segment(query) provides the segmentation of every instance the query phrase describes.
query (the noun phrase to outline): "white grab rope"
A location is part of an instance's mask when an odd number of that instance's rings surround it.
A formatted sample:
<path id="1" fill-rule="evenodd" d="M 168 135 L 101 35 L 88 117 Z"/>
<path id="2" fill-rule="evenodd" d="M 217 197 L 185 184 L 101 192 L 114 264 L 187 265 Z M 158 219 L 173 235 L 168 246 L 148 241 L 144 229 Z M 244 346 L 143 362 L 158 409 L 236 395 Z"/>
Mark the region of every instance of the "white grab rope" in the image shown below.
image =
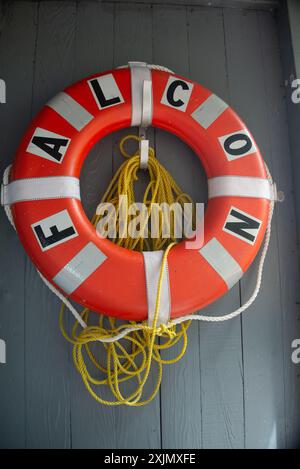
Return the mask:
<path id="1" fill-rule="evenodd" d="M 147 66 L 151 69 L 162 71 L 174 74 L 175 72 L 168 68 L 164 66 L 153 64 L 148 64 Z"/>
<path id="2" fill-rule="evenodd" d="M 175 72 L 168 68 L 164 66 L 153 64 L 146 64 L 146 67 L 150 69 L 167 72 L 168 73 L 174 74 Z M 127 68 L 128 66 L 128 64 L 124 65 L 122 65 L 117 67 L 117 69 Z"/>
<path id="3" fill-rule="evenodd" d="M 258 267 L 256 283 L 255 287 L 249 299 L 241 306 L 237 309 L 227 314 L 219 316 L 192 315 L 188 315 L 169 321 L 166 326 L 170 327 L 190 320 L 194 320 L 210 322 L 222 322 L 236 317 L 250 307 L 257 297 L 261 287 L 262 280 L 263 268 L 270 242 L 271 232 L 271 227 L 275 201 L 280 199 L 270 200 L 268 220 L 263 247 Z M 76 320 L 84 329 L 87 325 L 77 310 L 73 306 L 69 300 L 59 291 L 37 270 L 39 275 L 45 284 L 65 305 L 73 315 Z M 112 337 L 98 339 L 98 341 L 105 343 L 110 343 L 115 342 L 121 339 L 131 332 L 134 331 L 143 330 L 140 325 L 133 326 L 126 328 L 118 334 Z M 4 206 L 6 214 L 10 222 L 15 229 L 11 210 L 9 205 Z M 6 168 L 3 177 L 3 184 L 8 184 L 11 165 Z M 273 181 L 267 165 L 265 165 L 269 182 L 273 185 Z"/>
<path id="4" fill-rule="evenodd" d="M 172 321 L 173 324 L 179 324 L 185 320 L 200 320 L 210 322 L 219 322 L 228 320 L 233 318 L 239 315 L 251 306 L 252 303 L 254 302 L 258 295 L 261 287 L 263 270 L 264 264 L 270 241 L 271 231 L 271 222 L 273 214 L 274 208 L 274 202 L 272 199 L 270 202 L 269 219 L 268 224 L 266 230 L 265 239 L 259 263 L 258 267 L 256 284 L 254 289 L 249 299 L 240 307 L 234 311 L 228 314 L 219 316 L 192 315 L 188 315 L 184 317 L 179 318 Z"/>

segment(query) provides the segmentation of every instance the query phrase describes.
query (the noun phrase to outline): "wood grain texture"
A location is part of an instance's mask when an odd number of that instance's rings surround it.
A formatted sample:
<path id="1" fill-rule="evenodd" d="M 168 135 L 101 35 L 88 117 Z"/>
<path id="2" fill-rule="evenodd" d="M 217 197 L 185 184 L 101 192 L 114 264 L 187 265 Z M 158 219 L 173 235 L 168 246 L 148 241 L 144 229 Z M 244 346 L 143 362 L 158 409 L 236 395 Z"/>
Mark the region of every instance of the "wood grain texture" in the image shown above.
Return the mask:
<path id="1" fill-rule="evenodd" d="M 240 317 L 232 321 L 219 324 L 200 323 L 199 326 L 202 403 L 203 447 L 208 448 L 242 448 L 244 444 L 244 426 L 242 355 Z M 211 89 L 223 99 L 230 104 L 227 52 L 228 45 L 226 40 L 224 28 L 224 12 L 220 9 L 203 9 L 195 8 L 189 10 L 188 20 L 189 24 L 191 78 Z M 206 315 L 221 315 L 234 310 L 240 306 L 239 285 L 235 285 L 228 294 L 204 310 Z"/>
<path id="2" fill-rule="evenodd" d="M 68 359 L 68 348 L 59 333 L 58 324 L 59 301 L 42 282 L 38 275 L 34 266 L 27 259 L 25 277 L 25 304 L 26 326 L 25 330 L 26 342 L 25 346 L 26 366 L 26 447 L 65 448 L 70 446 L 70 363 Z M 73 81 L 75 51 L 76 7 L 75 2 L 41 2 L 39 6 L 37 43 L 36 47 L 35 70 L 33 85 L 33 106 L 34 114 L 53 96 Z"/>
<path id="3" fill-rule="evenodd" d="M 0 214 L 1 232 L 0 254 L 1 262 L 0 291 L 1 312 L 0 327 L 0 338 L 5 340 L 7 351 L 6 364 L 0 366 L 1 395 L 0 404 L 0 447 L 24 447 L 26 438 L 25 429 L 26 423 L 24 343 L 26 339 L 24 334 L 25 322 L 24 300 L 25 292 L 24 286 L 25 258 L 23 249 L 12 227 L 8 222 L 2 209 Z M 0 104 L 0 148 L 1 158 L 0 165 L 2 174 L 6 166 L 11 163 L 17 145 L 30 121 L 31 113 L 34 50 L 36 34 L 37 5 L 20 2 L 9 5 L 2 9 L 0 23 L 0 70 L 1 78 L 6 82 L 6 104 Z"/>
<path id="4" fill-rule="evenodd" d="M 291 36 L 292 45 L 294 58 L 295 67 L 297 74 L 298 78 L 300 75 L 300 30 L 299 26 L 300 20 L 300 3 L 295 0 L 288 0 L 287 4 L 288 8 L 288 16 L 290 24 Z"/>
<path id="5" fill-rule="evenodd" d="M 273 234 L 264 270 L 262 289 L 255 303 L 242 318 L 245 400 L 245 444 L 247 448 L 285 447 L 284 380 L 283 358 L 284 350 L 282 335 L 282 311 L 280 289 L 280 269 L 278 252 L 280 248 L 276 236 L 278 221 L 275 213 L 273 224 Z M 273 161 L 280 158 L 278 131 L 287 139 L 287 134 L 279 128 L 284 128 L 284 116 L 282 112 L 278 121 L 278 102 L 272 101 L 272 106 L 276 106 L 276 112 L 270 110 L 267 93 L 270 86 L 280 88 L 280 76 L 267 70 L 262 44 L 262 30 L 259 23 L 259 15 L 255 12 L 235 12 L 231 15 L 225 13 L 225 24 L 228 41 L 228 59 L 231 65 L 230 78 L 230 91 L 233 105 L 253 133 L 272 174 Z M 242 303 L 248 299 L 254 287 L 258 258 L 241 281 Z M 247 70 L 241 81 L 241 70 Z M 268 40 L 270 41 L 270 30 L 268 30 Z M 245 47 L 248 53 L 242 54 Z M 251 98 L 251 110 L 248 104 Z M 280 178 L 276 181 L 280 186 Z M 273 115 L 272 122 L 268 119 Z M 280 205 L 276 211 L 281 210 Z"/>
<path id="6" fill-rule="evenodd" d="M 278 29 L 278 24 L 272 16 L 259 13 L 259 24 L 262 40 L 262 50 L 264 61 L 264 70 L 266 86 L 266 99 L 268 106 L 268 124 L 272 145 L 272 171 L 279 188 L 285 193 L 285 202 L 276 206 L 279 269 L 280 275 L 281 317 L 281 326 L 283 346 L 283 360 L 284 374 L 283 378 L 284 388 L 285 414 L 285 444 L 287 448 L 300 448 L 300 420 L 298 416 L 300 412 L 299 391 L 300 376 L 296 366 L 291 359 L 292 350 L 291 345 L 293 340 L 300 337 L 299 276 L 299 261 L 296 222 L 296 215 L 299 210 L 295 197 L 295 183 L 297 184 L 297 173 L 295 173 L 295 152 L 300 148 L 298 126 L 296 132 L 298 136 L 298 144 L 293 148 L 294 141 L 291 137 L 291 133 L 294 129 L 295 123 L 289 129 L 288 124 L 294 117 L 299 123 L 300 113 L 299 105 L 297 106 L 298 114 L 290 116 L 288 121 L 291 103 L 290 95 L 285 93 L 284 84 L 284 77 L 278 53 L 279 48 Z M 269 34 L 265 35 L 268 29 Z"/>
<path id="7" fill-rule="evenodd" d="M 300 421 L 298 417 L 300 401 L 294 396 L 299 394 L 299 383 L 300 379 L 299 368 L 299 364 L 292 363 L 291 356 L 291 345 L 292 341 L 300 337 L 299 318 L 299 288 L 298 275 L 297 250 L 296 245 L 299 246 L 300 224 L 300 194 L 298 182 L 299 167 L 300 133 L 299 135 L 300 106 L 292 102 L 291 97 L 292 90 L 291 86 L 291 81 L 295 76 L 295 66 L 294 55 L 291 42 L 290 28 L 286 6 L 284 5 L 280 13 L 278 20 L 278 25 L 280 36 L 280 48 L 283 71 L 283 75 L 282 79 L 284 86 L 286 109 L 287 107 L 287 120 L 289 131 L 289 146 L 292 162 L 292 176 L 294 189 L 291 193 L 290 180 L 286 181 L 286 191 L 288 192 L 290 200 L 295 202 L 295 207 L 296 217 L 298 224 L 298 244 L 295 238 L 295 233 L 293 229 L 294 221 L 294 216 L 289 213 L 286 220 L 290 229 L 290 233 L 292 245 L 290 251 L 288 245 L 286 246 L 289 251 L 288 258 L 285 264 L 284 274 L 282 277 L 282 292 L 283 300 L 287 306 L 284 316 L 285 323 L 284 332 L 287 350 L 285 356 L 286 365 L 285 370 L 286 396 L 286 435 L 287 447 L 300 448 Z M 284 171 L 285 162 L 283 158 L 281 161 L 280 171 Z M 293 268 L 290 279 L 288 274 L 291 264 Z M 282 261 L 286 260 L 283 253 Z M 281 234 L 285 235 L 283 229 Z"/>
<path id="8" fill-rule="evenodd" d="M 299 130 L 300 108 L 299 103 L 293 102 L 292 95 L 295 91 L 295 87 L 292 87 L 295 79 L 300 77 L 300 54 L 296 52 L 299 51 L 299 43 L 297 42 L 299 34 L 299 8 L 300 4 L 291 0 L 292 1 L 283 2 L 282 7 L 278 16 L 278 26 L 280 37 L 280 48 L 281 58 L 284 76 L 284 85 L 286 93 L 286 101 L 288 113 L 288 122 L 290 142 L 290 150 L 292 158 L 292 163 L 294 178 L 295 199 L 297 223 L 298 239 L 298 244 L 300 237 L 300 188 L 298 182 L 298 176 L 300 169 L 299 149 L 300 147 L 300 135 Z"/>

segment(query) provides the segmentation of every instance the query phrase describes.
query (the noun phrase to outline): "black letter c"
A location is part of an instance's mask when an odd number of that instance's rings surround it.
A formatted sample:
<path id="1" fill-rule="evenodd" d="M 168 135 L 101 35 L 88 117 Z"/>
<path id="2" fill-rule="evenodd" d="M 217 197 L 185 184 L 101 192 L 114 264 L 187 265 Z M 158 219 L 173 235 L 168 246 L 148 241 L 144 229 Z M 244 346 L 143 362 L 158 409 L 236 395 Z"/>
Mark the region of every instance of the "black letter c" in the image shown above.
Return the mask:
<path id="1" fill-rule="evenodd" d="M 188 90 L 189 88 L 188 84 L 185 82 L 181 80 L 175 80 L 170 84 L 168 88 L 166 98 L 167 96 L 167 100 L 171 106 L 176 107 L 180 107 L 184 105 L 185 103 L 180 99 L 175 100 L 174 98 L 174 94 L 177 87 L 180 86 L 184 90 Z"/>

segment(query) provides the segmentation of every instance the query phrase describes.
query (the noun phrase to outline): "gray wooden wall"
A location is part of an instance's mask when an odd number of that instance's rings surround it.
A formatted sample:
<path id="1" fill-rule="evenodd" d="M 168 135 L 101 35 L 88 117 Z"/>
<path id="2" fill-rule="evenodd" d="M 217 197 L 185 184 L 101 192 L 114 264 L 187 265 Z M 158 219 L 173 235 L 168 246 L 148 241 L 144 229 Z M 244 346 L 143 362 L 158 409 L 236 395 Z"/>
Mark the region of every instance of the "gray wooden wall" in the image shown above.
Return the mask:
<path id="1" fill-rule="evenodd" d="M 289 98 L 284 83 L 276 13 L 270 9 L 276 2 L 211 2 L 229 6 L 211 7 L 199 6 L 196 1 L 142 3 L 82 1 L 2 2 L 0 21 L 0 76 L 7 84 L 7 105 L 0 104 L 0 174 L 12 160 L 17 145 L 28 123 L 46 101 L 67 85 L 88 75 L 136 60 L 162 64 L 212 89 L 235 108 L 252 131 L 280 189 L 285 192 L 285 203 L 276 206 L 271 245 L 265 268 L 262 291 L 254 305 L 241 317 L 223 324 L 193 324 L 189 333 L 189 345 L 186 355 L 179 364 L 165 368 L 160 395 L 147 407 L 137 409 L 101 407 L 88 395 L 71 362 L 70 346 L 61 336 L 58 326 L 59 302 L 42 283 L 1 210 L 0 275 L 0 338 L 6 341 L 8 363 L 0 365 L 0 447 L 129 448 L 289 448 L 300 445 L 300 366 L 291 362 L 291 341 L 300 336 L 298 251 L 296 241 L 295 207 L 286 102 Z M 151 138 L 159 158 L 196 200 L 204 200 L 206 195 L 205 177 L 197 158 L 182 142 L 164 132 L 152 131 Z M 91 214 L 97 200 L 121 160 L 116 149 L 120 134 L 114 134 L 95 146 L 85 166 L 82 177 L 84 207 Z M 257 261 L 239 283 L 219 301 L 205 310 L 211 314 L 226 313 L 236 308 L 248 298 L 254 285 Z"/>

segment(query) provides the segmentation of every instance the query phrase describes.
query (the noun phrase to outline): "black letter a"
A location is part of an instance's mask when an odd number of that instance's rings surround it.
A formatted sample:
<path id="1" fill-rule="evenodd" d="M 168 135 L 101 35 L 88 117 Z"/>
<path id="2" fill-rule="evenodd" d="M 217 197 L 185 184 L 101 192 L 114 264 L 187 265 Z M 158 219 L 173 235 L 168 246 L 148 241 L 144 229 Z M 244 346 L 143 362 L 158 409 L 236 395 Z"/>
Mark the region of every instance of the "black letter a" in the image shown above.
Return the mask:
<path id="1" fill-rule="evenodd" d="M 62 158 L 63 154 L 59 151 L 61 147 L 66 147 L 68 143 L 69 139 L 45 137 L 37 136 L 36 136 L 32 138 L 32 143 L 41 149 L 58 162 L 60 162 Z"/>

